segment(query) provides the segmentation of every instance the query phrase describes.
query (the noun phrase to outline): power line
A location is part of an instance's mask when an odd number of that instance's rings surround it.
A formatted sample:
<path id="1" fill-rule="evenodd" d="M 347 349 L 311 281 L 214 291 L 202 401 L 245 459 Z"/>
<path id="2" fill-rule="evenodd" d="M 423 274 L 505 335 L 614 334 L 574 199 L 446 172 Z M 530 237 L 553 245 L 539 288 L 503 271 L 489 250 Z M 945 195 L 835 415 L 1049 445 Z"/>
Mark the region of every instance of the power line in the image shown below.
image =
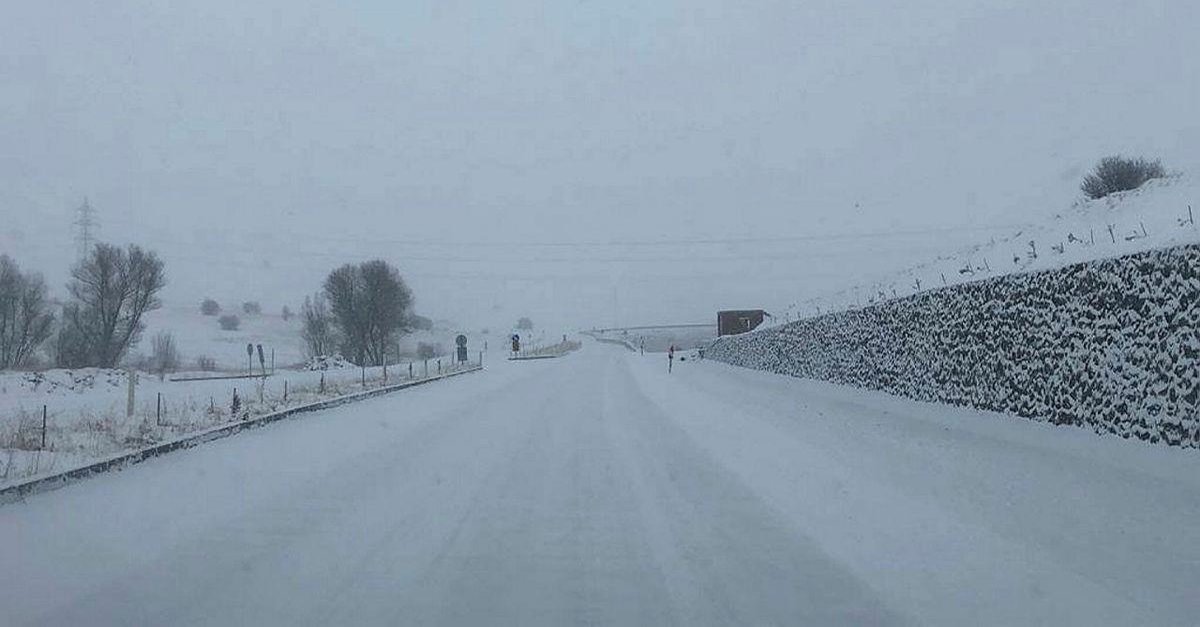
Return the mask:
<path id="1" fill-rule="evenodd" d="M 657 239 L 553 241 L 486 240 L 444 240 L 428 238 L 372 238 L 347 235 L 324 235 L 308 232 L 285 233 L 273 230 L 256 229 L 238 229 L 238 234 L 264 238 L 279 238 L 291 241 L 304 240 L 315 240 L 360 245 L 453 247 L 532 248 L 647 247 L 760 244 L 831 241 L 869 240 L 957 233 L 986 232 L 1020 229 L 1025 226 L 1014 224 L 998 224 L 994 225 L 937 227 L 855 232 L 824 233 L 784 236 Z"/>

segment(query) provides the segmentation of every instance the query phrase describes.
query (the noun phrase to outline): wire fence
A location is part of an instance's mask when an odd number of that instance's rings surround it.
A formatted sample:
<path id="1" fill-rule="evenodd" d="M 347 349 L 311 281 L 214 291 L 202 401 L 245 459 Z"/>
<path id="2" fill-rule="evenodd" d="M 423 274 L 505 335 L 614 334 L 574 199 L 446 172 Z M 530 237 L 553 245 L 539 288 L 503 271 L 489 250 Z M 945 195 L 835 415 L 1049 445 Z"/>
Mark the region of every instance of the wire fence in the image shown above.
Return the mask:
<path id="1" fill-rule="evenodd" d="M 1159 245 L 1166 245 L 1196 238 L 1197 226 L 1192 205 L 1188 204 L 1173 215 L 1158 216 L 1150 228 L 1144 215 L 1092 224 L 1077 223 L 1071 227 L 1040 233 L 1030 233 L 1022 229 L 1013 235 L 956 255 L 905 269 L 884 279 L 795 302 L 787 307 L 782 322 L 871 306 L 890 300 L 985 278 L 1020 272 L 1052 269 L 1067 264 L 1086 261 L 1099 257 L 1131 254 Z"/>
<path id="2" fill-rule="evenodd" d="M 460 361 L 449 356 L 369 368 L 348 368 L 326 371 L 285 371 L 248 379 L 167 382 L 135 374 L 133 402 L 117 403 L 100 401 L 92 404 L 78 402 L 85 393 L 51 399 L 35 407 L 17 407 L 0 415 L 0 481 L 1 485 L 159 443 L 210 428 L 361 391 L 431 379 L 481 366 L 485 354 L 477 352 L 474 360 Z"/>

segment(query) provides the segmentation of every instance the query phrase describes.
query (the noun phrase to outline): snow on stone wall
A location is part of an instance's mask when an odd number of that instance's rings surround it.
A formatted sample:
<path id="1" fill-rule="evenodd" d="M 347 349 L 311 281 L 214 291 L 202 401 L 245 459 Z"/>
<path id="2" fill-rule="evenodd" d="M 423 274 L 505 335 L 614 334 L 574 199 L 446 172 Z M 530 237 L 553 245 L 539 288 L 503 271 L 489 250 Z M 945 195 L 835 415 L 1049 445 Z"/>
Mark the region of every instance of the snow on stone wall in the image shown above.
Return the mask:
<path id="1" fill-rule="evenodd" d="M 885 391 L 916 399 L 985 409 L 1173 445 L 1200 448 L 1200 245 L 1187 245 L 1034 273 L 1011 275 L 930 291 L 858 310 L 833 313 L 745 335 L 719 339 L 706 352 L 706 356 L 740 366 Z"/>

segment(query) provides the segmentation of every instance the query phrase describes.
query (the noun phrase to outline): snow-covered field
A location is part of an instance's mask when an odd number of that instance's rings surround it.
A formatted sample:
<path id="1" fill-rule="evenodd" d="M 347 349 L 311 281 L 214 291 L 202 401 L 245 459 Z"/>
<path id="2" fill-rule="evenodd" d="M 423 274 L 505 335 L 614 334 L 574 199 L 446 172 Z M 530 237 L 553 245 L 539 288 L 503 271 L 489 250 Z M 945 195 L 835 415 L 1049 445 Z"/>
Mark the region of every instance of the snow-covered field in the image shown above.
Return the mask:
<path id="1" fill-rule="evenodd" d="M 305 358 L 300 332 L 300 320 L 294 317 L 286 321 L 276 312 L 254 315 L 232 312 L 240 318 L 239 330 L 229 331 L 220 329 L 217 316 L 203 316 L 198 309 L 198 303 L 189 305 L 168 303 L 163 308 L 147 313 L 145 320 L 147 327 L 140 345 L 134 350 L 147 353 L 151 350 L 149 339 L 161 331 L 173 334 L 183 356 L 186 368 L 196 368 L 196 357 L 205 356 L 212 358 L 220 369 L 243 369 L 247 368 L 246 344 L 261 344 L 268 353 L 274 349 L 277 368 L 300 364 Z"/>
<path id="2" fill-rule="evenodd" d="M 20 373 L 0 373 L 0 485 L 65 470 L 120 452 L 128 451 L 247 416 L 254 416 L 385 384 L 383 367 L 361 369 L 343 361 L 340 366 L 326 370 L 278 369 L 266 379 L 225 378 L 171 381 L 176 378 L 221 376 L 212 372 L 182 372 L 164 378 L 144 373 L 137 373 L 133 416 L 127 416 L 128 371 L 91 368 Z M 443 355 L 428 361 L 414 361 L 411 376 L 419 379 L 439 372 L 453 367 L 451 356 Z M 388 382 L 409 379 L 409 363 L 389 367 Z M 233 396 L 238 395 L 238 412 L 233 411 Z M 43 448 L 43 406 L 45 410 L 45 444 Z"/>
<path id="3" fill-rule="evenodd" d="M 948 252 L 924 263 L 900 269 L 877 279 L 833 292 L 807 296 L 790 304 L 781 315 L 765 324 L 763 328 L 820 313 L 864 306 L 898 296 L 906 296 L 925 290 L 1012 273 L 1057 268 L 1080 262 L 1125 255 L 1141 251 L 1200 241 L 1200 180 L 1192 173 L 1177 173 L 1168 178 L 1151 181 L 1138 190 L 1116 194 L 1100 200 L 1080 200 L 1069 206 L 1046 208 L 1044 220 L 973 245 Z"/>
<path id="4" fill-rule="evenodd" d="M 220 329 L 217 316 L 205 316 L 200 313 L 198 304 L 184 304 L 168 302 L 160 309 L 147 313 L 145 320 L 147 327 L 141 343 L 133 352 L 144 354 L 151 350 L 150 339 L 158 332 L 172 333 L 183 358 L 185 369 L 196 368 L 196 357 L 205 356 L 214 359 L 219 369 L 237 371 L 247 368 L 246 344 L 262 344 L 268 355 L 274 349 L 277 368 L 299 365 L 306 360 L 303 341 L 300 335 L 301 324 L 297 316 L 285 321 L 278 312 L 266 312 L 256 315 L 235 312 L 241 322 L 239 330 L 229 331 Z M 420 330 L 405 335 L 400 341 L 401 351 L 415 356 L 417 344 L 426 343 L 440 347 L 442 351 L 448 351 L 454 347 L 454 337 L 462 331 L 438 323 L 432 330 Z M 483 337 L 467 332 L 472 348 L 482 348 Z"/>
<path id="5" fill-rule="evenodd" d="M 0 372 L 0 485 L 69 468 L 231 420 L 232 397 L 236 389 L 242 409 L 256 415 L 362 387 L 362 372 L 356 367 L 330 369 L 325 375 L 325 390 L 321 390 L 321 373 L 307 370 L 299 319 L 284 320 L 278 313 L 247 314 L 237 311 L 241 324 L 237 331 L 222 331 L 215 316 L 202 316 L 198 304 L 170 303 L 147 314 L 141 342 L 132 350 L 127 362 L 138 363 L 151 349 L 151 337 L 164 332 L 174 336 L 183 369 L 164 378 L 140 372 L 136 388 L 134 416 L 126 416 L 128 381 L 125 370 L 84 369 L 76 370 L 51 369 L 33 372 Z M 439 323 L 432 330 L 415 331 L 401 338 L 400 348 L 405 357 L 399 372 L 393 367 L 391 376 L 408 376 L 407 362 L 416 362 L 415 377 L 424 376 L 424 362 L 415 356 L 419 344 L 431 344 L 439 355 L 429 362 L 433 374 L 439 359 L 448 367 L 457 331 Z M 276 371 L 261 386 L 257 380 L 237 379 L 173 381 L 169 379 L 243 375 L 249 367 L 246 344 L 263 345 L 268 370 L 273 363 Z M 485 337 L 467 332 L 470 361 L 478 360 Z M 366 369 L 368 387 L 383 383 L 382 368 Z M 215 371 L 200 371 L 197 358 L 203 356 L 215 361 Z M 46 414 L 45 448 L 42 444 L 43 406 Z M 258 373 L 260 366 L 256 355 L 253 366 Z M 288 387 L 288 399 L 284 400 L 285 381 Z"/>
<path id="6" fill-rule="evenodd" d="M 569 340 L 565 340 L 554 344 L 538 346 L 522 350 L 519 356 L 523 358 L 548 357 L 560 357 L 580 349 L 582 345 L 579 341 Z"/>
<path id="7" fill-rule="evenodd" d="M 706 345 L 716 338 L 716 324 L 706 328 L 679 327 L 671 328 L 598 331 L 589 333 L 594 337 L 620 342 L 636 350 L 643 349 L 648 352 L 665 352 L 672 346 L 680 350 L 689 350 Z"/>
<path id="8" fill-rule="evenodd" d="M 668 375 L 665 357 L 591 343 L 562 359 L 516 364 L 500 360 L 484 374 L 343 407 L 221 440 L 0 507 L 1 604 L 5 624 L 371 624 L 1106 625 L 1193 625 L 1200 610 L 1200 457 L 1191 452 L 1093 436 L 1085 432 L 689 359 Z"/>

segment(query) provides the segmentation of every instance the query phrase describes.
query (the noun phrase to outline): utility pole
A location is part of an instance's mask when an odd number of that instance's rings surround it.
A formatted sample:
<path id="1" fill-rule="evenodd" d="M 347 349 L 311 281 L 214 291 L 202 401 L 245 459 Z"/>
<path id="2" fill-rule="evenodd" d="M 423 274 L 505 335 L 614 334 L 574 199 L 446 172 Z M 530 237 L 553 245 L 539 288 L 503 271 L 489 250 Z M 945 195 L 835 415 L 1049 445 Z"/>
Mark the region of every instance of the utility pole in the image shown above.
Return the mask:
<path id="1" fill-rule="evenodd" d="M 95 243 L 95 232 L 98 228 L 95 209 L 91 206 L 87 197 L 85 197 L 83 203 L 76 211 L 76 218 L 73 223 L 76 229 L 77 260 L 82 260 L 89 254 Z"/>

